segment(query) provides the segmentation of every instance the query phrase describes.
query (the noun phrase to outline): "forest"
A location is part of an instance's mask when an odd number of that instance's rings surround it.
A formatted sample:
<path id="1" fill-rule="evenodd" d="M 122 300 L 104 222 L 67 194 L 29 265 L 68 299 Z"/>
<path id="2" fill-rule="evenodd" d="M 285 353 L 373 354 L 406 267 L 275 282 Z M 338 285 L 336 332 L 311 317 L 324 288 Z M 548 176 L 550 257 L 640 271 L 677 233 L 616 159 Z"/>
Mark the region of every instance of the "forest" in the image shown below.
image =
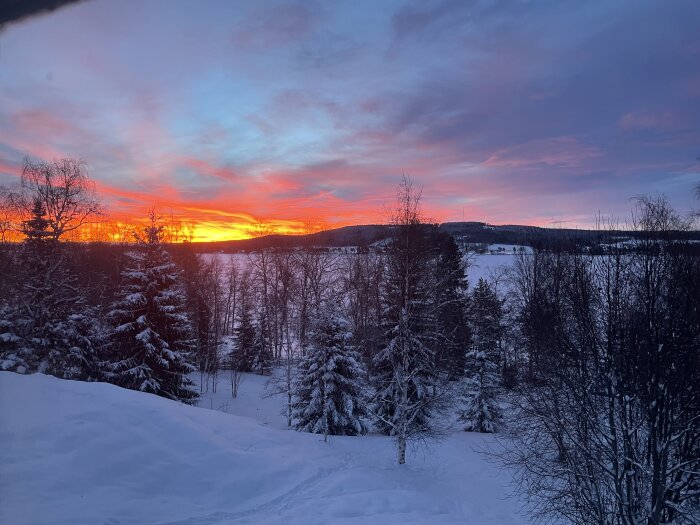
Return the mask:
<path id="1" fill-rule="evenodd" d="M 491 459 L 511 470 L 517 490 L 531 503 L 535 520 L 558 519 L 577 524 L 700 523 L 700 258 L 693 244 L 678 239 L 677 232 L 691 232 L 698 220 L 672 209 L 663 196 L 639 197 L 627 223 L 599 219 L 597 233 L 611 248 L 596 255 L 568 249 L 569 243 L 513 253 L 513 266 L 497 279 L 470 280 L 470 258 L 447 232 L 423 217 L 420 189 L 404 176 L 388 211 L 385 238 L 335 250 L 309 242 L 299 246 L 273 246 L 236 255 L 203 254 L 190 242 L 171 242 L 168 219 L 153 208 L 140 225 L 116 242 L 70 242 L 71 233 L 96 220 L 103 206 L 83 165 L 71 158 L 50 163 L 25 161 L 20 185 L 0 191 L 3 222 L 0 255 L 0 369 L 21 374 L 39 373 L 72 380 L 107 383 L 189 404 L 224 378 L 234 399 L 245 374 L 268 376 L 268 390 L 282 395 L 288 428 L 324 436 L 391 435 L 398 464 L 405 464 L 411 443 L 439 441 L 452 414 L 467 432 L 498 433 L 502 438 Z M 634 249 L 614 244 L 621 228 L 634 233 Z"/>

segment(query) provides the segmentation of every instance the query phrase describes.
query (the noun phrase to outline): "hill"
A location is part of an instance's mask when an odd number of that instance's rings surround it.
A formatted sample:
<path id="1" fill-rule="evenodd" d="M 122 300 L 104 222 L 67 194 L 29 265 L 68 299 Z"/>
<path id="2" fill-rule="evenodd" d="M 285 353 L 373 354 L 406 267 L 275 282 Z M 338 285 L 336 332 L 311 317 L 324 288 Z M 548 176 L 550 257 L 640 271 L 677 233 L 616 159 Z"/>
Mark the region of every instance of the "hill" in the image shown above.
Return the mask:
<path id="1" fill-rule="evenodd" d="M 527 521 L 518 515 L 519 501 L 507 498 L 507 476 L 472 449 L 493 443 L 492 437 L 458 432 L 433 448 L 416 450 L 406 466 L 398 467 L 390 438 L 376 436 L 335 438 L 326 444 L 320 436 L 271 428 L 251 418 L 181 404 L 151 395 L 122 389 L 109 384 L 74 382 L 37 374 L 28 377 L 0 371 L 0 524 L 180 524 L 185 525 L 259 523 L 273 524 L 370 523 L 468 523 L 510 525 Z M 249 400 L 259 399 L 260 378 L 251 376 L 242 386 Z M 248 403 L 240 409 L 252 410 Z"/>
<path id="2" fill-rule="evenodd" d="M 528 246 L 541 249 L 598 250 L 601 245 L 612 242 L 625 242 L 643 237 L 645 233 L 625 230 L 603 231 L 580 229 L 552 228 L 518 225 L 492 225 L 481 222 L 447 222 L 439 225 L 439 229 L 450 234 L 462 245 L 480 244 L 484 245 L 499 244 Z M 306 235 L 271 235 L 243 240 L 193 243 L 194 249 L 201 253 L 223 252 L 229 253 L 275 247 L 289 247 L 312 246 L 332 248 L 337 247 L 370 245 L 387 237 L 391 227 L 385 225 L 360 225 L 332 229 Z M 671 232 L 667 239 L 677 241 L 691 241 L 700 244 L 700 230 Z"/>

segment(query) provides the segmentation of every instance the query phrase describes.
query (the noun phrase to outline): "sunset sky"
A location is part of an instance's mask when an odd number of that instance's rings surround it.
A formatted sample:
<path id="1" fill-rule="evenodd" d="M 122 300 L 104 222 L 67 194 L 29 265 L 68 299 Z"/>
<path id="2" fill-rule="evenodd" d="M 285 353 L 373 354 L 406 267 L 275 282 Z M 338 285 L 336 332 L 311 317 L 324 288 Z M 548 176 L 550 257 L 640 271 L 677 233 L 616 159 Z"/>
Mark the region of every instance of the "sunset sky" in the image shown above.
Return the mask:
<path id="1" fill-rule="evenodd" d="M 0 185 L 17 182 L 23 156 L 46 160 L 66 156 L 84 159 L 111 212 L 122 217 L 142 216 L 153 205 L 199 224 L 198 238 L 239 238 L 256 217 L 286 230 L 311 219 L 337 225 L 379 222 L 403 172 L 423 188 L 426 213 L 437 221 L 476 220 L 498 223 L 590 225 L 596 213 L 627 215 L 634 194 L 662 192 L 683 212 L 693 206 L 692 188 L 700 178 L 700 1 L 683 1 L 384 1 L 290 2 L 89 0 L 5 26 L 0 33 Z"/>

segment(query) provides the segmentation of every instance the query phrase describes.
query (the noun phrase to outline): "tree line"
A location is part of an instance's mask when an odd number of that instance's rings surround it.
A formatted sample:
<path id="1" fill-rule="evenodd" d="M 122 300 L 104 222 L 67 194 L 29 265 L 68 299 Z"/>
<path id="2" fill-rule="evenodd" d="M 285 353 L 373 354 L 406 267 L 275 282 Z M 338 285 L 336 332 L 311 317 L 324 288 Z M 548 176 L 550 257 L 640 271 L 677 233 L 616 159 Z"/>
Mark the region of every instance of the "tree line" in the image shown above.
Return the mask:
<path id="1" fill-rule="evenodd" d="M 132 243 L 64 243 L 63 236 L 88 221 L 100 207 L 82 164 L 68 160 L 51 163 L 26 163 L 21 188 L 6 192 L 5 203 L 24 219 L 19 222 L 22 243 L 3 243 L 0 315 L 0 368 L 23 373 L 41 372 L 69 379 L 104 381 L 194 404 L 198 394 L 192 380 L 199 373 L 199 390 L 216 389 L 222 372 L 230 378 L 232 395 L 236 395 L 244 373 L 271 375 L 270 390 L 284 395 L 286 419 L 290 427 L 322 430 L 324 434 L 359 434 L 374 426 L 397 439 L 399 462 L 404 462 L 407 441 L 434 434 L 433 416 L 446 408 L 452 389 L 447 387 L 464 376 L 470 343 L 469 300 L 464 261 L 452 238 L 422 218 L 419 195 L 406 178 L 402 183 L 390 220 L 391 235 L 379 245 L 366 245 L 340 252 L 315 247 L 263 249 L 237 258 L 197 255 L 189 243 L 168 244 L 163 241 L 165 227 L 154 211 L 143 226 L 132 232 Z M 494 428 L 486 421 L 479 428 Z"/>
<path id="2" fill-rule="evenodd" d="M 639 198 L 630 225 L 640 234 L 634 252 L 621 248 L 599 256 L 565 253 L 538 253 L 517 259 L 514 274 L 514 326 L 525 362 L 524 379 L 511 397 L 513 439 L 500 458 L 515 471 L 520 488 L 529 496 L 540 518 L 563 517 L 572 523 L 622 524 L 700 523 L 700 259 L 687 245 L 669 240 L 669 232 L 689 228 L 692 224 L 675 212 L 663 198 Z M 613 232 L 614 223 L 601 226 Z"/>
<path id="3" fill-rule="evenodd" d="M 512 468 L 520 487 L 541 517 L 561 516 L 573 523 L 630 524 L 697 523 L 700 471 L 700 257 L 666 234 L 692 227 L 662 199 L 640 198 L 630 227 L 637 231 L 638 247 L 632 252 L 622 248 L 596 257 L 560 249 L 516 253 L 510 272 L 468 285 L 466 259 L 451 237 L 422 216 L 420 192 L 404 177 L 388 214 L 388 236 L 380 242 L 334 251 L 314 246 L 269 248 L 231 257 L 197 255 L 189 243 L 166 244 L 164 223 L 154 211 L 128 244 L 62 242 L 64 233 L 88 220 L 99 208 L 88 178 L 79 163 L 26 163 L 22 189 L 5 191 L 4 206 L 22 211 L 21 244 L 0 243 L 0 368 L 21 373 L 41 372 L 69 379 L 105 381 L 192 404 L 203 390 L 215 390 L 223 373 L 235 398 L 247 372 L 268 375 L 269 392 L 280 394 L 288 427 L 325 435 L 358 435 L 373 431 L 394 437 L 398 463 L 405 463 L 408 442 L 439 437 L 453 412 L 464 431 L 506 432 L 499 459 Z M 617 227 L 600 225 L 613 240 Z M 78 176 L 65 179 L 62 169 Z"/>

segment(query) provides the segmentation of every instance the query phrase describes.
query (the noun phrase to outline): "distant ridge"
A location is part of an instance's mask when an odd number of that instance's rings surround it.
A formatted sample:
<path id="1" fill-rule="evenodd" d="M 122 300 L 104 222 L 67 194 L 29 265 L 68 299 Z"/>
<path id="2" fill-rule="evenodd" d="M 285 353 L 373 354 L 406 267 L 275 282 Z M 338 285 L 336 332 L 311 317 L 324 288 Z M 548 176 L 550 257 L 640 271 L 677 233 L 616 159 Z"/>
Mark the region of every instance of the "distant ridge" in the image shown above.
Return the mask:
<path id="1" fill-rule="evenodd" d="M 595 246 L 603 242 L 610 242 L 611 237 L 618 241 L 642 238 L 646 233 L 624 230 L 606 231 L 566 228 L 551 228 L 522 225 L 491 225 L 483 222 L 468 221 L 464 222 L 447 222 L 439 225 L 439 229 L 450 234 L 461 244 L 508 244 L 528 246 L 543 249 L 553 248 L 574 249 L 584 246 Z M 277 247 L 293 247 L 310 246 L 325 247 L 364 246 L 373 244 L 386 238 L 391 227 L 387 225 L 358 225 L 326 230 L 312 234 L 300 235 L 288 235 L 276 234 L 255 238 L 239 240 L 191 243 L 196 252 L 222 252 L 229 253 Z M 668 240 L 700 242 L 700 230 L 670 232 L 665 235 Z"/>
<path id="2" fill-rule="evenodd" d="M 294 235 L 275 234 L 254 238 L 238 240 L 207 242 L 196 242 L 192 244 L 196 251 L 201 252 L 219 251 L 228 252 L 248 251 L 276 247 L 293 247 L 308 246 L 331 247 L 356 246 L 370 245 L 387 237 L 387 226 L 381 225 L 355 225 L 326 230 L 310 234 Z"/>

